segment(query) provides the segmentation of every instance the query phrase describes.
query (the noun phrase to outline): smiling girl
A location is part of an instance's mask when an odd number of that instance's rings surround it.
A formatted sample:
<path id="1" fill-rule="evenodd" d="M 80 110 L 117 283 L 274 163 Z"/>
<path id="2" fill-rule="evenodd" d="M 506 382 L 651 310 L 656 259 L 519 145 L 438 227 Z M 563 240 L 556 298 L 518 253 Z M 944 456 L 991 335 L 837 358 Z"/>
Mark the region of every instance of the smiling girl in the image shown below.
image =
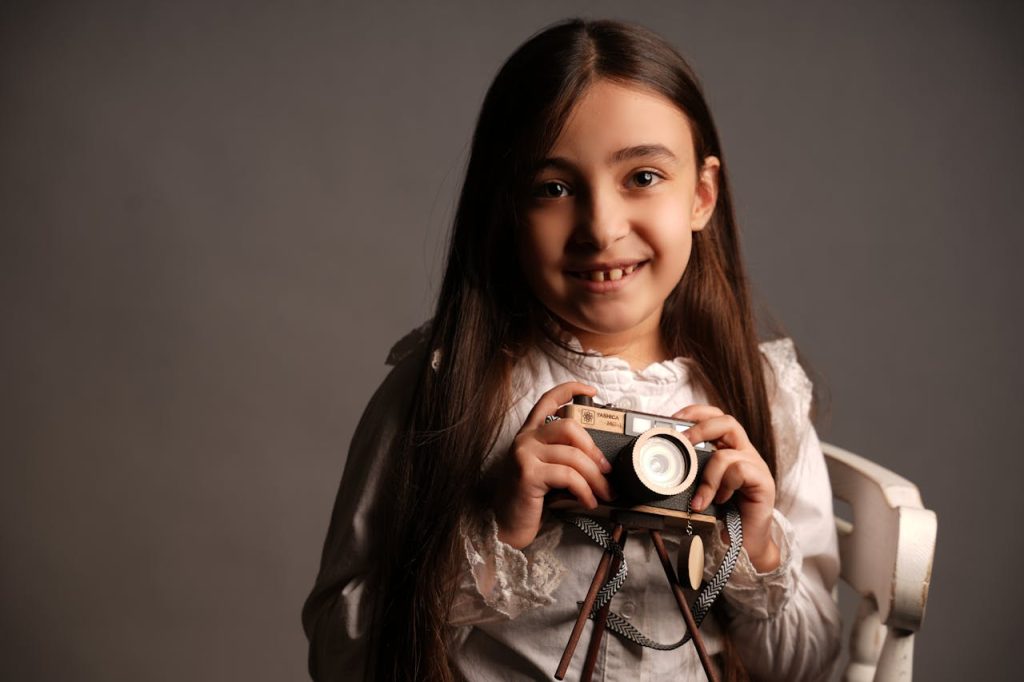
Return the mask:
<path id="1" fill-rule="evenodd" d="M 577 394 L 629 409 L 695 421 L 687 437 L 716 445 L 692 504 L 695 510 L 732 499 L 743 518 L 743 545 L 734 574 L 702 629 L 707 646 L 728 678 L 815 679 L 827 677 L 837 649 L 838 614 L 831 594 L 839 571 L 830 490 L 821 449 L 809 419 L 810 387 L 788 339 L 757 344 L 721 147 L 696 78 L 673 48 L 645 28 L 616 22 L 570 20 L 532 37 L 507 60 L 487 93 L 476 129 L 435 317 L 392 350 L 394 369 L 369 404 L 354 437 L 325 546 L 319 578 L 302 614 L 310 644 L 310 670 L 315 679 L 550 679 L 556 667 L 602 549 L 545 511 L 547 493 L 564 489 L 588 510 L 613 498 L 606 458 L 575 421 L 545 419 Z M 649 538 L 639 535 L 624 548 L 630 575 L 611 606 L 653 639 L 676 640 L 683 628 Z M 599 680 L 700 679 L 703 675 L 693 646 L 654 651 L 617 637 L 606 637 L 596 665 Z M 710 533 L 707 574 L 714 573 L 726 550 L 719 533 Z M 681 536 L 665 532 L 670 549 Z M 568 678 L 580 675 L 578 659 Z"/>

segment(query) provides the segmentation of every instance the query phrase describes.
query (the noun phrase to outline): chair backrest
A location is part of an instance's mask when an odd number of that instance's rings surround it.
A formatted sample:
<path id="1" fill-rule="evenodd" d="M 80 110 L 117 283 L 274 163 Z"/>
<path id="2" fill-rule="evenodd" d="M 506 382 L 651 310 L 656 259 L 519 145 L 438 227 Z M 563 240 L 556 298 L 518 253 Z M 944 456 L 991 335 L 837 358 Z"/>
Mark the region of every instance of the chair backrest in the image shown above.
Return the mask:
<path id="1" fill-rule="evenodd" d="M 845 501 L 851 509 L 852 519 L 836 518 L 842 577 L 861 597 L 859 611 L 850 636 L 849 664 L 842 678 L 851 682 L 910 680 L 912 675 L 913 639 L 923 620 L 929 587 L 936 540 L 937 518 L 934 511 L 924 508 L 917 488 L 913 483 L 862 457 L 823 442 L 834 497 Z"/>

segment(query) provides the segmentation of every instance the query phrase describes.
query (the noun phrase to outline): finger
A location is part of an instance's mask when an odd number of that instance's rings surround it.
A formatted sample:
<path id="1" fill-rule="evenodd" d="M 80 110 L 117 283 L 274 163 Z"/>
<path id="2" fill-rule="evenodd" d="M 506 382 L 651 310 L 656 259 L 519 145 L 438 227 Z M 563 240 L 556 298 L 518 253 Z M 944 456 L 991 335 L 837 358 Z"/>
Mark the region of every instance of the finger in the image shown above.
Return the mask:
<path id="1" fill-rule="evenodd" d="M 695 422 L 701 421 L 726 414 L 719 408 L 714 406 L 694 404 L 686 407 L 676 412 L 672 417 L 678 419 Z"/>
<path id="2" fill-rule="evenodd" d="M 730 415 L 720 415 L 697 423 L 683 433 L 691 443 L 695 444 L 703 442 L 710 442 L 721 443 L 722 447 L 739 450 L 753 448 L 745 431 L 736 419 Z"/>
<path id="3" fill-rule="evenodd" d="M 548 444 L 554 444 L 571 445 L 588 454 L 593 461 L 604 474 L 610 473 L 612 467 L 602 451 L 597 447 L 589 433 L 575 420 L 563 419 L 544 425 L 537 429 L 534 435 L 538 441 Z"/>
<path id="4" fill-rule="evenodd" d="M 701 482 L 691 499 L 691 508 L 696 511 L 702 511 L 716 496 L 720 487 L 722 478 L 731 464 L 742 456 L 736 450 L 723 449 L 716 451 L 704 466 L 701 476 Z"/>
<path id="5" fill-rule="evenodd" d="M 719 488 L 714 498 L 715 504 L 721 504 L 729 500 L 734 495 L 736 491 L 744 487 L 747 480 L 747 471 L 748 463 L 744 460 L 739 460 L 732 463 L 725 471 L 721 478 Z"/>
<path id="6" fill-rule="evenodd" d="M 597 392 L 596 388 L 580 382 L 565 382 L 550 389 L 541 396 L 527 417 L 524 423 L 524 428 L 535 429 L 542 425 L 546 417 L 555 413 L 560 406 L 571 401 L 575 395 L 595 396 Z"/>
<path id="7" fill-rule="evenodd" d="M 592 490 L 583 476 L 576 469 L 558 464 L 543 464 L 540 468 L 540 476 L 545 485 L 550 489 L 563 489 L 569 491 L 583 507 L 593 510 L 598 506 L 598 502 Z"/>
<path id="8" fill-rule="evenodd" d="M 548 464 L 555 464 L 571 468 L 578 472 L 585 480 L 592 491 L 604 499 L 610 501 L 615 496 L 610 483 L 590 456 L 575 447 L 564 445 L 547 445 L 538 458 L 542 462 Z M 539 468 L 538 473 L 542 472 L 544 468 Z"/>

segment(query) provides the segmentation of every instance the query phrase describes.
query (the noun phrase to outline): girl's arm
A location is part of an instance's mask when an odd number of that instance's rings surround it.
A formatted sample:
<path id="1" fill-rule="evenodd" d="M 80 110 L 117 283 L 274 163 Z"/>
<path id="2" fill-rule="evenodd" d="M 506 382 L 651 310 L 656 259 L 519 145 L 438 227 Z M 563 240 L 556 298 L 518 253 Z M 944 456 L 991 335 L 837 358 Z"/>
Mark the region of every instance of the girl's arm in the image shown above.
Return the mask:
<path id="1" fill-rule="evenodd" d="M 373 551 L 383 529 L 382 505 L 387 501 L 380 488 L 395 437 L 404 430 L 418 371 L 428 359 L 422 329 L 409 334 L 392 349 L 388 362 L 396 365 L 369 403 L 354 434 L 323 551 L 319 575 L 303 609 L 302 620 L 309 642 L 309 671 L 314 680 L 347 680 L 372 679 L 370 643 L 379 571 Z M 465 518 L 461 529 L 464 553 L 456 592 L 449 616 L 449 624 L 457 626 L 514 618 L 524 611 L 552 603 L 552 594 L 566 572 L 554 554 L 562 533 L 561 523 L 543 523 L 532 544 L 519 550 L 498 539 L 498 526 L 492 513 L 481 519 Z M 510 448 L 515 431 L 500 436 L 495 450 Z M 521 412 L 513 406 L 512 421 L 522 423 L 532 401 Z"/>
<path id="2" fill-rule="evenodd" d="M 597 495 L 606 500 L 611 497 L 611 490 L 604 474 L 611 466 L 583 428 L 569 419 L 546 424 L 545 417 L 576 395 L 593 395 L 597 389 L 577 382 L 564 382 L 548 390 L 531 405 L 529 397 L 521 400 L 511 411 L 509 424 L 523 423 L 516 434 L 501 434 L 494 450 L 503 454 L 489 476 L 493 487 L 493 511 L 484 514 L 483 519 L 465 520 L 463 531 L 466 559 L 459 590 L 450 615 L 451 625 L 466 625 L 515 618 L 524 611 L 553 603 L 552 594 L 563 578 L 566 569 L 554 555 L 561 538 L 562 523 L 555 521 L 544 522 L 544 497 L 552 488 L 565 488 L 575 495 L 580 504 L 589 508 L 597 507 Z M 529 404 L 529 412 L 524 419 L 520 409 Z"/>
<path id="3" fill-rule="evenodd" d="M 838 652 L 840 628 L 838 609 L 832 595 L 838 576 L 838 558 L 827 473 L 816 434 L 810 427 L 800 443 L 798 460 L 780 483 L 780 499 L 784 489 L 792 495 L 774 511 L 772 535 L 780 550 L 780 565 L 769 573 L 758 573 L 743 552 L 723 593 L 732 620 L 728 630 L 748 670 L 757 678 L 798 680 L 827 678 Z M 712 538 L 710 563 L 716 567 L 726 548 L 719 538 Z"/>
<path id="4" fill-rule="evenodd" d="M 771 534 L 780 551 L 779 567 L 766 573 L 758 573 L 743 551 L 723 594 L 732 619 L 728 631 L 748 671 L 756 678 L 798 680 L 827 678 L 838 654 L 840 623 L 833 591 L 838 579 L 839 565 L 830 486 L 821 446 L 809 418 L 811 386 L 788 339 L 763 346 L 772 370 L 772 407 L 780 469 Z M 716 567 L 726 548 L 715 533 L 709 548 L 709 569 Z"/>
<path id="5" fill-rule="evenodd" d="M 380 573 L 374 566 L 373 549 L 383 533 L 382 498 L 379 488 L 392 443 L 404 425 L 411 399 L 410 392 L 424 357 L 409 357 L 395 367 L 371 399 L 355 431 L 324 546 L 319 575 L 302 611 L 302 621 L 309 643 L 309 671 L 314 680 L 324 681 L 374 679 L 367 671 L 371 663 L 369 646 L 376 596 L 375 577 Z"/>

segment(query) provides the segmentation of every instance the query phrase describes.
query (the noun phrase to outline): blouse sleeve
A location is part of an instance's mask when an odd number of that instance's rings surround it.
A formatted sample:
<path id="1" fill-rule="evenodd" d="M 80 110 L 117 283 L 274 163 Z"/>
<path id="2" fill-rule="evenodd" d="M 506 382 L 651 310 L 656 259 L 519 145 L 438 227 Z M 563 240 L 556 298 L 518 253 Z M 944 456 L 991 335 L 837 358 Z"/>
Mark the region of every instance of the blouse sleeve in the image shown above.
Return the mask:
<path id="1" fill-rule="evenodd" d="M 746 667 L 754 678 L 798 680 L 828 679 L 839 650 L 840 620 L 834 594 L 839 568 L 836 534 L 833 517 L 831 490 L 821 446 L 809 416 L 811 385 L 799 364 L 791 341 L 783 339 L 761 347 L 770 366 L 769 385 L 779 464 L 776 502 L 771 533 L 782 554 L 779 567 L 769 573 L 758 573 L 743 550 L 723 593 L 731 620 L 729 632 Z M 717 532 L 710 539 L 708 573 L 712 573 L 726 550 Z"/>
<path id="2" fill-rule="evenodd" d="M 354 433 L 344 472 L 334 506 L 316 583 L 303 608 L 302 621 L 309 643 L 309 671 L 312 678 L 321 681 L 369 679 L 369 646 L 375 606 L 376 578 L 380 573 L 374 567 L 376 542 L 383 530 L 381 481 L 392 444 L 404 425 L 411 402 L 411 392 L 422 358 L 408 357 L 393 369 L 370 401 Z"/>
<path id="3" fill-rule="evenodd" d="M 564 524 L 554 519 L 545 519 L 536 538 L 521 551 L 501 541 L 493 512 L 487 512 L 481 519 L 466 520 L 462 529 L 464 556 L 458 590 L 449 615 L 449 624 L 458 626 L 512 619 L 529 610 L 549 605 L 554 602 L 553 593 L 566 575 L 566 568 L 556 555 Z M 485 466 L 491 466 L 504 456 L 537 397 L 532 393 L 527 393 L 514 403 Z"/>
<path id="4" fill-rule="evenodd" d="M 377 540 L 384 531 L 383 504 L 387 497 L 380 489 L 395 438 L 406 428 L 417 373 L 427 360 L 425 325 L 398 342 L 389 354 L 388 363 L 396 365 L 370 401 L 354 433 L 324 546 L 318 578 L 302 610 L 302 621 L 309 643 L 309 673 L 317 681 L 370 679 L 370 645 L 377 590 Z M 464 520 L 460 529 L 464 552 L 449 621 L 456 626 L 513 618 L 526 609 L 552 603 L 551 595 L 565 571 L 554 554 L 562 530 L 558 523 L 545 524 L 534 543 L 520 551 L 498 540 L 493 515 L 484 519 Z M 440 360 L 435 353 L 428 358 L 435 370 Z"/>

